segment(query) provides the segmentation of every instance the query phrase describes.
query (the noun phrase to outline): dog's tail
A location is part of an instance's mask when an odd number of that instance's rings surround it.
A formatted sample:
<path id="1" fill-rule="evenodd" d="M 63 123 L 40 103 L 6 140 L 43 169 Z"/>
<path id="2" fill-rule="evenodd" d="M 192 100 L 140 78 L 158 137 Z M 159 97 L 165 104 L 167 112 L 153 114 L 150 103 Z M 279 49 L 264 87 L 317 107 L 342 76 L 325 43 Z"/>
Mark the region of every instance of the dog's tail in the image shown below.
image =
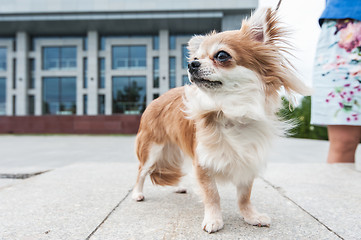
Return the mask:
<path id="1" fill-rule="evenodd" d="M 163 186 L 177 186 L 180 181 L 181 177 L 183 177 L 183 173 L 181 172 L 180 168 L 173 167 L 168 165 L 161 168 L 159 167 L 155 167 L 154 171 L 150 174 L 150 178 L 153 184 L 155 184 Z"/>
<path id="2" fill-rule="evenodd" d="M 168 185 L 169 186 L 177 186 L 184 174 L 182 173 L 183 157 L 179 148 L 173 144 L 168 143 L 164 145 L 162 152 L 158 157 L 154 164 L 151 168 L 150 174 L 150 178 L 153 184 L 164 186 Z"/>

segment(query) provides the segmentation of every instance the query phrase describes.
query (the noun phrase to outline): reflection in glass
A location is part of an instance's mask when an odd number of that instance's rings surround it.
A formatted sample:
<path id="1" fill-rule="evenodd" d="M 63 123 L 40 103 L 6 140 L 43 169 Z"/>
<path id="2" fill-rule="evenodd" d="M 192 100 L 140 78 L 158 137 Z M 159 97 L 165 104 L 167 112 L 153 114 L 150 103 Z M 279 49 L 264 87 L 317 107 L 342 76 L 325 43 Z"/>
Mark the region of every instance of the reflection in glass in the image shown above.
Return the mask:
<path id="1" fill-rule="evenodd" d="M 87 58 L 83 58 L 83 88 L 87 88 L 88 86 L 88 62 Z"/>
<path id="2" fill-rule="evenodd" d="M 60 54 L 61 64 L 60 68 L 63 69 L 72 69 L 76 68 L 76 47 L 61 47 L 60 50 Z"/>
<path id="3" fill-rule="evenodd" d="M 8 50 L 4 47 L 0 47 L 0 71 L 6 71 L 7 67 L 7 54 L 6 50 Z"/>
<path id="4" fill-rule="evenodd" d="M 83 37 L 83 50 L 86 51 L 88 50 L 88 37 L 86 36 L 87 37 Z"/>
<path id="5" fill-rule="evenodd" d="M 154 57 L 153 60 L 153 88 L 159 88 L 159 57 Z"/>
<path id="6" fill-rule="evenodd" d="M 43 113 L 45 114 L 64 115 L 68 115 L 75 114 L 76 110 L 76 78 L 72 77 L 65 77 L 61 78 L 55 77 L 47 77 L 43 79 Z"/>
<path id="7" fill-rule="evenodd" d="M 146 46 L 113 46 L 112 49 L 112 69 L 138 68 L 145 68 L 146 66 Z"/>
<path id="8" fill-rule="evenodd" d="M 146 76 L 133 76 L 131 77 L 123 76 L 121 77 L 113 77 L 112 82 L 113 86 L 112 91 L 113 113 L 136 114 L 140 114 L 145 110 L 146 102 Z"/>
<path id="9" fill-rule="evenodd" d="M 60 52 L 58 47 L 44 47 L 43 50 L 43 69 L 46 70 L 56 69 L 60 69 Z"/>
<path id="10" fill-rule="evenodd" d="M 6 78 L 0 78 L 0 115 L 5 115 L 6 111 Z"/>
<path id="11" fill-rule="evenodd" d="M 105 58 L 100 58 L 99 61 L 99 76 L 98 80 L 99 82 L 98 84 L 99 88 L 105 88 Z"/>
<path id="12" fill-rule="evenodd" d="M 35 59 L 29 59 L 29 89 L 34 89 L 35 87 Z"/>
<path id="13" fill-rule="evenodd" d="M 170 35 L 169 38 L 169 49 L 171 50 L 175 50 L 176 48 L 176 36 L 174 35 Z"/>
<path id="14" fill-rule="evenodd" d="M 176 86 L 176 58 L 174 57 L 170 57 L 169 60 L 169 88 L 175 88 Z"/>
<path id="15" fill-rule="evenodd" d="M 144 46 L 131 46 L 130 48 L 129 46 L 130 52 L 130 66 L 131 68 L 135 68 L 146 67 L 146 47 Z"/>
<path id="16" fill-rule="evenodd" d="M 29 95 L 28 98 L 28 114 L 30 115 L 34 115 L 35 113 L 35 96 L 33 95 Z"/>
<path id="17" fill-rule="evenodd" d="M 76 62 L 76 47 L 44 47 L 43 50 L 43 68 L 44 70 L 48 70 L 71 69 L 75 69 L 77 65 Z"/>
<path id="18" fill-rule="evenodd" d="M 87 115 L 88 101 L 88 95 L 84 94 L 83 97 L 83 115 Z"/>
<path id="19" fill-rule="evenodd" d="M 105 113 L 105 96 L 104 94 L 100 94 L 99 96 L 98 94 L 98 113 L 102 115 L 106 114 Z"/>
<path id="20" fill-rule="evenodd" d="M 153 36 L 153 50 L 159 50 L 159 36 L 157 35 L 155 36 Z"/>
<path id="21" fill-rule="evenodd" d="M 188 64 L 189 52 L 188 53 L 187 45 L 182 45 L 182 67 L 183 69 L 187 69 L 188 68 Z"/>
<path id="22" fill-rule="evenodd" d="M 17 80 L 17 59 L 13 59 L 13 64 L 12 69 L 13 67 L 12 76 L 12 88 L 15 89 L 16 89 L 17 84 L 15 83 L 17 83 L 16 78 Z"/>

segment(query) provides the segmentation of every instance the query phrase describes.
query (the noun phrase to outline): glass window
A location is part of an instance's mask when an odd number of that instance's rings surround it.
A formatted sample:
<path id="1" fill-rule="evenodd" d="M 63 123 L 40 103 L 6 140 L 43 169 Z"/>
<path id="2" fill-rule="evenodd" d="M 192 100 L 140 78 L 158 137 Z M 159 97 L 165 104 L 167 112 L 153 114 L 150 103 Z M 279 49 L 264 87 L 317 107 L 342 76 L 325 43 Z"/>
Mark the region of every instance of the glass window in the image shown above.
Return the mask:
<path id="1" fill-rule="evenodd" d="M 33 95 L 29 95 L 28 98 L 28 114 L 30 115 L 34 115 L 35 113 L 35 96 Z"/>
<path id="2" fill-rule="evenodd" d="M 0 78 L 0 115 L 5 115 L 6 113 L 6 78 Z"/>
<path id="3" fill-rule="evenodd" d="M 47 77 L 43 79 L 43 114 L 66 115 L 75 114 L 76 110 L 76 78 L 72 77 L 65 77 L 61 78 L 53 77 Z"/>
<path id="4" fill-rule="evenodd" d="M 86 36 L 87 37 L 83 37 L 83 50 L 86 51 L 88 50 L 88 37 Z"/>
<path id="5" fill-rule="evenodd" d="M 169 88 L 175 88 L 176 86 L 176 58 L 174 57 L 170 57 L 169 60 Z"/>
<path id="6" fill-rule="evenodd" d="M 60 54 L 61 64 L 60 68 L 63 69 L 75 69 L 76 67 L 76 47 L 61 47 L 60 50 Z"/>
<path id="7" fill-rule="evenodd" d="M 43 69 L 46 70 L 52 70 L 57 69 L 55 70 L 64 69 L 75 69 L 77 65 L 76 62 L 77 57 L 75 56 L 77 55 L 76 51 L 76 47 L 44 47 L 43 50 Z"/>
<path id="8" fill-rule="evenodd" d="M 98 94 L 98 113 L 102 115 L 106 114 L 105 113 L 105 96 L 104 94 L 100 94 L 99 96 Z"/>
<path id="9" fill-rule="evenodd" d="M 117 47 L 112 47 L 112 68 L 115 69 L 124 68 L 128 68 L 129 66 L 129 50 L 127 46 L 115 46 Z"/>
<path id="10" fill-rule="evenodd" d="M 153 88 L 159 88 L 159 57 L 154 57 L 153 60 Z"/>
<path id="11" fill-rule="evenodd" d="M 87 58 L 83 58 L 83 88 L 87 88 L 88 86 L 88 62 Z"/>
<path id="12" fill-rule="evenodd" d="M 159 96 L 159 94 L 153 94 L 153 100 L 158 98 Z"/>
<path id="13" fill-rule="evenodd" d="M 100 37 L 99 46 L 99 50 L 105 50 L 106 38 L 107 37 L 102 36 Z"/>
<path id="14" fill-rule="evenodd" d="M 176 49 L 176 36 L 172 35 L 170 35 L 169 38 L 169 49 L 172 50 Z"/>
<path id="15" fill-rule="evenodd" d="M 60 53 L 59 48 L 55 47 L 44 47 L 43 50 L 43 69 L 46 70 L 56 69 L 60 69 Z"/>
<path id="16" fill-rule="evenodd" d="M 99 76 L 98 80 L 99 82 L 98 84 L 99 88 L 105 88 L 105 58 L 100 58 L 99 61 Z"/>
<path id="17" fill-rule="evenodd" d="M 112 69 L 137 68 L 145 68 L 146 66 L 146 46 L 115 46 L 113 47 L 112 48 Z"/>
<path id="18" fill-rule="evenodd" d="M 15 89 L 16 89 L 16 85 L 17 81 L 16 82 L 17 74 L 17 63 L 16 59 L 13 59 L 13 65 L 12 80 L 12 85 L 13 83 L 12 88 Z"/>
<path id="19" fill-rule="evenodd" d="M 7 67 L 7 54 L 6 50 L 8 50 L 4 47 L 0 47 L 0 71 L 6 71 Z"/>
<path id="20" fill-rule="evenodd" d="M 157 35 L 155 36 L 153 36 L 153 50 L 159 50 L 159 36 Z"/>
<path id="21" fill-rule="evenodd" d="M 88 101 L 88 95 L 84 94 L 83 97 L 83 115 L 87 115 Z"/>
<path id="22" fill-rule="evenodd" d="M 188 53 L 187 45 L 182 45 L 182 67 L 183 69 L 187 69 L 188 68 L 188 64 L 189 52 Z"/>
<path id="23" fill-rule="evenodd" d="M 191 83 L 189 80 L 188 76 L 187 75 L 183 75 L 182 78 L 182 85 L 188 85 L 186 84 L 190 85 Z"/>
<path id="24" fill-rule="evenodd" d="M 34 89 L 35 87 L 35 59 L 29 59 L 29 83 L 28 85 L 29 89 Z"/>
<path id="25" fill-rule="evenodd" d="M 112 91 L 113 91 L 112 97 L 113 107 L 113 113 L 136 114 L 140 114 L 145 110 L 146 102 L 146 76 L 133 76 L 131 77 L 123 76 L 121 77 L 113 77 L 112 81 L 113 87 Z"/>
<path id="26" fill-rule="evenodd" d="M 131 46 L 130 49 L 130 67 L 133 68 L 145 68 L 146 66 L 146 46 Z"/>
<path id="27" fill-rule="evenodd" d="M 14 94 L 12 97 L 12 115 L 15 116 L 16 114 L 16 97 Z"/>

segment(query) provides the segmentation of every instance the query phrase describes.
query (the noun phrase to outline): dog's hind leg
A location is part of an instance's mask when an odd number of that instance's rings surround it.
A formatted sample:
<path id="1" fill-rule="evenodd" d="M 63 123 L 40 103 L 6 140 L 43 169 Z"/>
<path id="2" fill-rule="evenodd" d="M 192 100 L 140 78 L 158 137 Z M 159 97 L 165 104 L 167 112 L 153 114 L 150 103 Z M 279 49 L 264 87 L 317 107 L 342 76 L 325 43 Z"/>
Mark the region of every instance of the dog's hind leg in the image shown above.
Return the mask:
<path id="1" fill-rule="evenodd" d="M 250 200 L 253 182 L 252 180 L 249 184 L 245 185 L 238 185 L 237 188 L 238 203 L 241 214 L 246 222 L 249 224 L 256 226 L 262 227 L 263 226 L 269 226 L 271 222 L 271 220 L 267 214 L 263 214 L 258 212 L 254 206 L 252 205 Z"/>
<path id="2" fill-rule="evenodd" d="M 141 158 L 146 158 L 144 159 L 139 159 L 140 163 L 139 167 L 138 172 L 137 180 L 132 193 L 132 198 L 136 201 L 143 201 L 144 199 L 143 189 L 146 176 L 153 171 L 154 166 L 157 160 L 158 160 L 163 149 L 163 145 L 153 144 L 150 148 L 148 154 L 139 154 L 137 155 Z M 143 151 L 145 151 L 144 148 Z"/>
<path id="3" fill-rule="evenodd" d="M 146 177 L 148 173 L 148 172 L 144 170 L 140 165 L 139 167 L 138 174 L 136 183 L 133 189 L 132 198 L 136 201 L 143 201 L 144 199 L 143 191 L 144 183 Z"/>

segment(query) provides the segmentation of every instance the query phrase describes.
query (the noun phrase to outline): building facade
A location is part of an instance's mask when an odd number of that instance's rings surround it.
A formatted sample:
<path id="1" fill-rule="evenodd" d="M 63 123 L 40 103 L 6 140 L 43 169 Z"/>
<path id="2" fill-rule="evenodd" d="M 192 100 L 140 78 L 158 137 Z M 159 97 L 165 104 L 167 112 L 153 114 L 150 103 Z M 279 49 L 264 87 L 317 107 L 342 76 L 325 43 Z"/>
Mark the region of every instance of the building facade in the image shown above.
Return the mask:
<path id="1" fill-rule="evenodd" d="M 221 1 L 211 0 L 190 1 L 160 0 L 108 0 L 51 0 L 25 0 L 11 1 L 1 0 L 0 15 L 0 119 L 12 122 L 16 116 L 18 121 L 54 121 L 53 115 L 61 122 L 61 116 L 72 116 L 71 121 L 84 120 L 84 116 L 92 116 L 94 122 L 99 115 L 104 122 L 105 116 L 140 115 L 151 101 L 168 90 L 188 83 L 187 72 L 187 42 L 194 34 L 205 34 L 213 30 L 222 31 L 240 28 L 242 19 L 249 15 L 257 6 L 257 0 L 225 0 Z M 2 133 L 11 126 L 7 123 L 3 127 Z M 26 116 L 34 116 L 31 118 L 20 118 Z"/>

